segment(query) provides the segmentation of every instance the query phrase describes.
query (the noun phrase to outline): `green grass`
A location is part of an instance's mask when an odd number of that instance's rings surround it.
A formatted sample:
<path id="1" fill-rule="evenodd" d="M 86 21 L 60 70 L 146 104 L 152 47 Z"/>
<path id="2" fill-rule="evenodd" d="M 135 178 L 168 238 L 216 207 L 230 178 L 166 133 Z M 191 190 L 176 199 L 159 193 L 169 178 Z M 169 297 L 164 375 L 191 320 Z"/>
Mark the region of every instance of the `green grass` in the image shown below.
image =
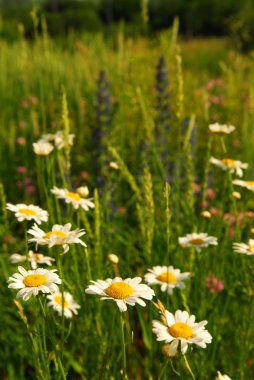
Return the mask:
<path id="1" fill-rule="evenodd" d="M 2 379 L 121 379 L 123 362 L 120 321 L 120 313 L 116 305 L 85 293 L 90 280 L 114 278 L 116 269 L 107 258 L 110 252 L 119 256 L 119 273 L 124 278 L 142 276 L 154 265 L 170 265 L 192 274 L 184 290 L 176 289 L 171 297 L 154 286 L 155 293 L 169 311 L 188 310 L 197 317 L 197 321 L 208 320 L 207 328 L 214 340 L 204 349 L 190 346 L 187 352 L 188 362 L 197 380 L 215 379 L 218 370 L 237 380 L 251 379 L 254 375 L 253 359 L 253 257 L 233 252 L 232 241 L 247 242 L 252 236 L 253 216 L 245 211 L 254 211 L 253 193 L 240 188 L 242 200 L 232 198 L 232 176 L 207 163 L 211 155 L 217 158 L 229 157 L 250 163 L 243 178 L 253 180 L 253 65 L 253 57 L 240 55 L 232 51 L 225 40 L 197 40 L 176 44 L 171 32 L 164 32 L 154 41 L 125 39 L 120 32 L 107 43 L 101 35 L 70 36 L 63 41 L 53 41 L 45 36 L 33 42 L 22 39 L 12 44 L 0 40 L 0 99 L 1 105 L 0 124 L 1 154 L 0 171 L 3 188 L 0 193 L 1 201 L 1 312 L 0 316 L 1 330 L 0 371 Z M 82 307 L 73 319 L 65 319 L 46 306 L 45 296 L 40 295 L 41 306 L 37 297 L 14 304 L 16 291 L 7 288 L 7 279 L 18 270 L 8 259 L 12 253 L 26 254 L 25 223 L 19 223 L 11 212 L 6 213 L 5 202 L 35 204 L 49 211 L 49 221 L 40 227 L 47 232 L 54 223 L 64 224 L 70 222 L 73 228 L 84 228 L 87 233 L 82 239 L 88 246 L 73 245 L 65 256 L 59 256 L 60 247 L 39 247 L 39 251 L 56 259 L 55 268 L 61 268 L 64 287 Z M 136 305 L 123 314 L 128 378 L 133 379 L 192 379 L 181 354 L 169 360 L 162 353 L 162 345 L 152 332 L 152 320 L 161 318 L 152 301 L 144 308 Z M 70 151 L 55 151 L 48 157 L 36 157 L 31 146 L 44 133 L 52 133 L 68 127 L 75 136 L 74 144 Z M 156 68 L 160 56 L 164 56 L 168 70 L 170 115 L 168 131 L 158 122 Z M 85 214 L 57 200 L 49 190 L 54 187 L 74 189 L 87 184 L 96 207 Z M 178 238 L 194 231 L 218 237 L 218 246 L 203 248 L 199 254 L 179 246 Z M 208 134 L 208 125 L 215 121 L 236 125 L 236 131 L 223 139 Z M 105 105 L 108 98 L 98 106 L 98 79 L 101 69 L 105 72 L 109 87 L 110 111 Z M 225 283 L 223 291 L 211 293 L 206 286 L 206 277 L 214 275 Z M 224 217 L 226 213 L 243 215 L 241 222 L 230 225 Z M 216 208 L 219 214 L 208 219 L 201 216 L 202 209 L 211 210 Z M 93 136 L 99 127 L 103 130 L 100 147 Z M 215 197 L 206 197 L 206 187 L 214 189 Z M 118 162 L 119 170 L 109 168 L 109 161 Z M 98 187 L 98 175 L 104 179 L 104 186 Z M 194 182 L 200 185 L 200 192 L 194 192 Z M 63 108 L 63 88 L 68 102 Z M 72 167 L 68 171 L 68 158 Z"/>

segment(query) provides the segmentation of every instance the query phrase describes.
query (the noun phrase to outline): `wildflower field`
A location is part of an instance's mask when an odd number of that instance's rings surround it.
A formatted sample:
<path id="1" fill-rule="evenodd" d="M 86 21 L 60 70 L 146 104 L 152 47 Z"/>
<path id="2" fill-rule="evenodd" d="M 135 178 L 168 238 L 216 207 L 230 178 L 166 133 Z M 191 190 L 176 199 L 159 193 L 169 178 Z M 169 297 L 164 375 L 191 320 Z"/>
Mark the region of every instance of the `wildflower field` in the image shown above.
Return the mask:
<path id="1" fill-rule="evenodd" d="M 233 50 L 225 40 L 178 41 L 176 21 L 172 29 L 162 32 L 152 39 L 142 38 L 136 39 L 126 38 L 121 24 L 115 36 L 109 39 L 100 35 L 82 35 L 70 34 L 66 40 L 50 40 L 45 26 L 31 41 L 24 38 L 24 29 L 20 25 L 20 39 L 12 44 L 0 39 L 1 157 L 0 167 L 1 241 L 0 378 L 13 380 L 44 379 L 140 379 L 250 380 L 254 378 L 254 286 L 254 169 L 253 145 L 254 141 L 254 55 L 243 56 Z"/>

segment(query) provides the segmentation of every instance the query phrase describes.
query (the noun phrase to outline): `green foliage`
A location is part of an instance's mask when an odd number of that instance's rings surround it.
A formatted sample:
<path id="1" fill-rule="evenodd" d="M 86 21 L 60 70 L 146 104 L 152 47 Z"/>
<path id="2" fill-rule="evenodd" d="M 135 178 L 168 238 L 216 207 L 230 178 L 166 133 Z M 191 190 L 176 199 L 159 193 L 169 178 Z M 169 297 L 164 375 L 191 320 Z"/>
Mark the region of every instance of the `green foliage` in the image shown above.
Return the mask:
<path id="1" fill-rule="evenodd" d="M 229 27 L 232 37 L 232 39 L 236 47 L 243 52 L 248 52 L 254 49 L 254 12 L 253 5 L 252 1 L 246 0 L 240 10 L 228 20 Z"/>

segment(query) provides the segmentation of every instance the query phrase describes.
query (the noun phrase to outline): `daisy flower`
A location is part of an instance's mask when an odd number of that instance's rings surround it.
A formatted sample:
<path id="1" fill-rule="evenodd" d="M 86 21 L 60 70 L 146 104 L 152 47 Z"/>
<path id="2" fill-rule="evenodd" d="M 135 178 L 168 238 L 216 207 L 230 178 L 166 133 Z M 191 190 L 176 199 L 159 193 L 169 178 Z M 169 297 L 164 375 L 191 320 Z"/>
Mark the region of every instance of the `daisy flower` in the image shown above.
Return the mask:
<path id="1" fill-rule="evenodd" d="M 254 255 L 254 241 L 253 239 L 249 239 L 248 244 L 242 243 L 236 243 L 238 242 L 233 243 L 233 246 L 234 252 L 241 253 L 249 255 Z"/>
<path id="2" fill-rule="evenodd" d="M 215 123 L 209 125 L 209 131 L 214 134 L 228 134 L 232 133 L 235 129 L 235 127 L 231 125 Z"/>
<path id="3" fill-rule="evenodd" d="M 175 315 L 166 310 L 165 311 L 165 324 L 156 320 L 152 322 L 153 329 L 152 330 L 157 336 L 157 341 L 164 341 L 170 344 L 168 347 L 168 352 L 170 356 L 175 356 L 177 350 L 179 342 L 181 346 L 181 351 L 184 355 L 186 353 L 189 344 L 196 344 L 202 348 L 206 348 L 206 344 L 211 343 L 212 337 L 208 331 L 204 327 L 207 323 L 207 321 L 202 321 L 198 323 L 195 322 L 195 315 L 189 315 L 187 311 L 176 310 Z"/>
<path id="4" fill-rule="evenodd" d="M 54 138 L 54 142 L 57 149 L 63 149 L 66 145 L 66 139 L 64 131 L 59 131 L 55 134 Z M 67 137 L 67 142 L 69 146 L 71 146 L 73 145 L 73 141 L 75 136 L 74 134 L 69 134 Z"/>
<path id="5" fill-rule="evenodd" d="M 243 187 L 253 192 L 254 192 L 254 181 L 250 181 L 238 180 L 237 179 L 232 182 L 235 185 Z"/>
<path id="6" fill-rule="evenodd" d="M 241 161 L 235 160 L 229 158 L 225 158 L 221 160 L 211 157 L 209 161 L 212 164 L 219 167 L 223 170 L 228 170 L 232 173 L 235 173 L 237 176 L 242 177 L 243 175 L 243 170 L 241 169 L 247 169 L 248 167 L 248 163 L 242 163 Z"/>
<path id="7" fill-rule="evenodd" d="M 218 377 L 217 375 L 216 380 L 231 380 L 231 378 L 225 374 L 223 376 L 220 371 L 217 371 Z"/>
<path id="8" fill-rule="evenodd" d="M 180 237 L 179 236 L 178 241 L 181 246 L 185 248 L 193 247 L 194 248 L 199 252 L 201 249 L 210 245 L 216 245 L 218 244 L 217 239 L 216 237 L 208 236 L 207 237 L 207 233 L 191 233 L 193 234 L 188 234 L 184 237 Z"/>
<path id="9" fill-rule="evenodd" d="M 35 224 L 28 231 L 29 234 L 35 236 L 28 241 L 30 242 L 36 242 L 36 247 L 39 245 L 48 245 L 49 249 L 56 245 L 63 245 L 64 253 L 68 252 L 69 248 L 69 244 L 74 244 L 72 243 L 80 244 L 86 247 L 86 244 L 79 238 L 86 233 L 83 229 L 78 229 L 70 231 L 72 224 L 68 223 L 63 226 L 57 224 L 53 226 L 51 231 L 45 232 L 42 230 Z"/>
<path id="10" fill-rule="evenodd" d="M 18 204 L 14 205 L 10 203 L 7 203 L 6 208 L 7 206 L 7 209 L 15 213 L 15 216 L 19 222 L 26 220 L 31 221 L 29 220 L 33 220 L 40 225 L 42 221 L 47 221 L 48 219 L 48 212 L 44 210 L 37 206 L 32 205 Z"/>
<path id="11" fill-rule="evenodd" d="M 124 280 L 119 277 L 115 277 L 117 278 L 104 280 L 91 281 L 93 285 L 89 285 L 85 292 L 89 294 L 96 294 L 100 296 L 102 300 L 108 299 L 115 301 L 121 312 L 125 312 L 127 309 L 127 305 L 134 306 L 136 303 L 144 307 L 146 304 L 141 298 L 151 300 L 155 294 L 153 290 L 144 284 L 140 284 L 142 280 L 139 276 L 132 279 L 128 278 Z"/>
<path id="12" fill-rule="evenodd" d="M 52 144 L 42 139 L 41 139 L 34 143 L 33 144 L 33 150 L 36 155 L 45 156 L 49 155 L 52 152 L 54 148 Z"/>
<path id="13" fill-rule="evenodd" d="M 46 134 L 42 135 L 42 140 L 46 141 L 47 142 L 54 142 L 55 145 L 57 149 L 61 149 L 65 147 L 66 144 L 64 131 L 59 131 L 54 134 Z M 72 146 L 75 135 L 73 134 L 69 134 L 67 137 L 67 141 L 69 146 Z"/>
<path id="14" fill-rule="evenodd" d="M 51 266 L 53 261 L 55 261 L 55 259 L 48 256 L 44 256 L 43 254 L 34 252 L 31 250 L 29 250 L 28 254 L 28 260 L 31 264 L 32 269 L 36 269 L 39 263 L 40 264 L 45 264 L 49 266 Z M 13 264 L 24 262 L 27 260 L 27 257 L 24 255 L 22 255 L 15 253 L 10 256 L 10 262 Z"/>
<path id="15" fill-rule="evenodd" d="M 155 266 L 151 269 L 147 269 L 149 273 L 145 274 L 145 281 L 150 285 L 160 284 L 161 286 L 161 291 L 165 292 L 167 290 L 169 294 L 172 294 L 174 288 L 181 288 L 181 289 L 185 287 L 184 280 L 188 279 L 190 277 L 190 273 L 189 272 L 181 273 L 179 269 L 176 269 L 172 266 Z"/>
<path id="16" fill-rule="evenodd" d="M 62 315 L 62 309 L 66 318 L 72 318 L 74 314 L 77 315 L 78 313 L 78 309 L 80 309 L 80 305 L 77 304 L 73 298 L 73 296 L 68 292 L 64 292 L 63 295 L 63 299 L 62 297 L 62 293 L 58 291 L 52 294 L 47 296 L 47 298 L 50 302 L 46 303 L 48 307 L 53 307 L 53 309 L 57 311 L 60 316 Z"/>
<path id="17" fill-rule="evenodd" d="M 23 298 L 24 301 L 27 301 L 32 295 L 37 296 L 39 292 L 46 293 L 52 293 L 57 292 L 58 288 L 56 284 L 60 284 L 61 280 L 55 272 L 57 271 L 56 269 L 52 270 L 48 270 L 40 268 L 33 270 L 29 270 L 27 271 L 21 266 L 18 267 L 19 273 L 14 274 L 8 280 L 9 283 L 8 288 L 16 289 L 20 289 L 17 294 L 17 298 Z"/>
<path id="18" fill-rule="evenodd" d="M 82 196 L 77 192 L 73 192 L 66 189 L 60 189 L 56 187 L 54 187 L 51 191 L 56 197 L 60 199 L 64 199 L 66 203 L 71 203 L 74 208 L 74 209 L 78 209 L 80 207 L 87 211 L 90 209 L 88 208 L 93 208 L 95 207 L 93 201 L 92 203 L 92 198 L 82 198 Z"/>

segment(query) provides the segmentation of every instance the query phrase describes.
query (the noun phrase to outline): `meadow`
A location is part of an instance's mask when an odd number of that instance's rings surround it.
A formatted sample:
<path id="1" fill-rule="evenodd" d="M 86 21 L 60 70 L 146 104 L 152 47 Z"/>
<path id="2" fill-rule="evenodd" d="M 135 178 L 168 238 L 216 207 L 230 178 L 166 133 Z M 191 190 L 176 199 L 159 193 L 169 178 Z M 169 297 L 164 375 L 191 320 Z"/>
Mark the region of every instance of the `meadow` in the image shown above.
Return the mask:
<path id="1" fill-rule="evenodd" d="M 254 329 L 253 275 L 254 233 L 254 159 L 253 154 L 254 132 L 254 55 L 240 55 L 223 39 L 197 40 L 185 42 L 178 38 L 178 26 L 176 21 L 173 28 L 162 32 L 152 39 L 142 38 L 126 38 L 121 24 L 115 36 L 108 39 L 100 34 L 69 34 L 66 39 L 53 40 L 48 36 L 46 26 L 31 40 L 24 39 L 24 28 L 20 24 L 20 40 L 11 43 L 1 39 L 0 72 L 0 150 L 1 254 L 0 375 L 2 380 L 55 379 L 167 379 L 226 380 L 225 374 L 234 380 L 249 380 L 254 378 L 253 347 Z M 196 321 L 208 321 L 199 341 L 189 342 L 195 335 L 193 317 L 186 321 L 186 313 L 180 319 L 174 314 L 178 309 L 196 317 Z M 182 340 L 182 349 L 163 339 L 157 340 L 155 320 L 159 321 L 166 336 L 170 334 L 174 344 Z M 45 271 L 34 272 L 36 267 L 49 271 L 53 285 L 38 292 L 39 280 L 48 276 Z M 208 126 L 216 124 L 236 127 L 230 133 L 214 132 Z M 91 285 L 93 281 L 118 278 L 118 286 L 124 284 L 120 290 L 110 282 Z M 126 301 L 140 285 L 140 292 L 124 312 Z M 164 321 L 169 312 L 175 315 L 174 329 Z M 139 276 L 146 287 L 128 280 Z M 147 274 L 158 267 L 151 284 Z M 186 274 L 183 280 L 170 266 Z M 54 299 L 55 283 L 59 285 L 58 298 Z M 36 205 L 49 214 L 35 209 L 29 205 Z M 99 295 L 103 296 L 112 300 L 101 300 Z M 143 293 L 146 306 L 140 299 Z M 32 146 L 39 140 L 40 147 Z M 179 332 L 180 323 L 185 332 Z M 68 240 L 69 230 L 74 231 Z M 16 283 L 16 288 L 7 288 Z M 183 348 L 187 341 L 187 352 Z"/>

